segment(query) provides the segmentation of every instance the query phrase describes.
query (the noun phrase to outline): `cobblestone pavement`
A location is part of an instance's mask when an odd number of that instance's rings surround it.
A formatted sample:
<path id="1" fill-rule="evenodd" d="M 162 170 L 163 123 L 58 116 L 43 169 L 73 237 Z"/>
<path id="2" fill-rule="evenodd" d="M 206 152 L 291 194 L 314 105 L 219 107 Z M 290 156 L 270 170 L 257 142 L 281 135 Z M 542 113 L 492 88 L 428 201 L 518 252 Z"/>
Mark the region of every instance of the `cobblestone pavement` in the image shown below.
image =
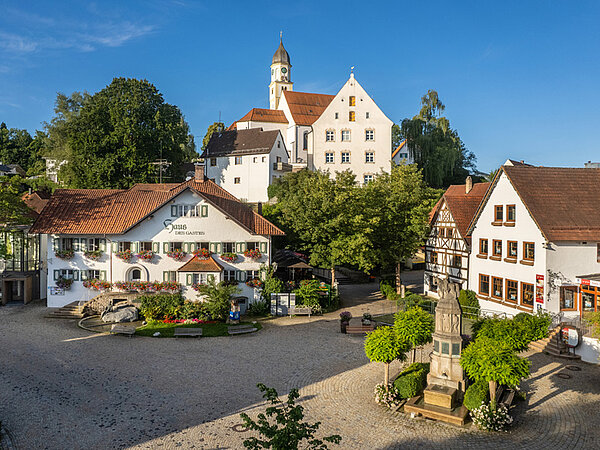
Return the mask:
<path id="1" fill-rule="evenodd" d="M 241 430 L 239 413 L 245 411 L 254 416 L 265 409 L 255 384 L 262 382 L 285 394 L 293 387 L 298 387 L 308 420 L 323 421 L 321 429 L 324 434 L 339 433 L 343 438 L 341 448 L 487 448 L 544 449 L 597 448 L 600 441 L 600 367 L 579 363 L 580 371 L 568 371 L 562 362 L 544 355 L 531 354 L 533 376 L 522 385 L 529 394 L 515 409 L 516 421 L 510 432 L 499 434 L 483 433 L 409 417 L 378 406 L 372 400 L 372 387 L 383 379 L 383 365 L 368 362 L 363 351 L 363 337 L 340 334 L 337 313 L 315 318 L 279 318 L 265 322 L 263 330 L 253 335 L 178 340 L 95 335 L 76 328 L 74 322 L 43 319 L 44 307 L 30 305 L 26 307 L 0 308 L 0 419 L 10 431 L 17 448 L 79 448 L 94 449 L 117 448 L 241 448 L 243 439 L 250 434 Z M 376 285 L 343 286 L 342 293 L 346 298 L 363 297 L 377 307 Z M 569 373 L 570 379 L 556 377 L 559 372 Z M 391 372 L 400 371 L 400 364 L 393 364 Z M 349 308 L 358 314 L 359 303 Z"/>

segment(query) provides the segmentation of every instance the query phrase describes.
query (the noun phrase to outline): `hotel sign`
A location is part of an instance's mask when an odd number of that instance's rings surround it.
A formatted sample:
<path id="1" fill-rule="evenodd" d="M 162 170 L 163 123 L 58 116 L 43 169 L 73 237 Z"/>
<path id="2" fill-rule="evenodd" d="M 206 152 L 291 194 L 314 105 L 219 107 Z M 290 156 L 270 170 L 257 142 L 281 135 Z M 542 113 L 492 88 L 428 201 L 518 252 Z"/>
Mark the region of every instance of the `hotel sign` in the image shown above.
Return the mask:
<path id="1" fill-rule="evenodd" d="M 188 230 L 187 224 L 180 224 L 182 223 L 175 224 L 172 219 L 166 219 L 163 223 L 164 227 L 169 233 L 173 233 L 174 235 L 183 236 L 198 236 L 205 235 L 205 231 L 195 230 Z"/>

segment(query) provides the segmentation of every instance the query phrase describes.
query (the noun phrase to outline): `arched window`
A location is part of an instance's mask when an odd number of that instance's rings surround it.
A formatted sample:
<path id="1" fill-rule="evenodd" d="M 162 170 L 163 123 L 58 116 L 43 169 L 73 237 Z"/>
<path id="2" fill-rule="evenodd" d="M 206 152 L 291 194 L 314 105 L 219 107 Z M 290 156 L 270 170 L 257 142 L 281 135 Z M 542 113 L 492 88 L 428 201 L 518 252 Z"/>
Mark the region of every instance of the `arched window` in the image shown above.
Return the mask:
<path id="1" fill-rule="evenodd" d="M 303 135 L 303 150 L 307 151 L 308 149 L 308 131 L 305 131 Z"/>
<path id="2" fill-rule="evenodd" d="M 131 273 L 131 279 L 134 280 L 140 280 L 141 278 L 141 271 L 138 269 L 133 269 Z"/>

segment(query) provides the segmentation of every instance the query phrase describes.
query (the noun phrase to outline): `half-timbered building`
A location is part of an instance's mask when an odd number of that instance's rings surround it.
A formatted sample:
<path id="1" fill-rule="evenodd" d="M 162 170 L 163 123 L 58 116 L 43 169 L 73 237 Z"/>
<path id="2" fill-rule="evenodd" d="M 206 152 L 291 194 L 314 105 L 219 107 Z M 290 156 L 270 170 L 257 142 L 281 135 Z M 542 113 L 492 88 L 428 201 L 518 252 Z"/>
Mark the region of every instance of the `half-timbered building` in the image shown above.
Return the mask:
<path id="1" fill-rule="evenodd" d="M 426 268 L 424 274 L 424 286 L 426 295 L 437 297 L 437 280 L 446 278 L 461 285 L 464 289 L 468 288 L 468 280 L 470 240 L 467 235 L 467 229 L 490 183 L 479 183 L 473 184 L 471 177 L 468 177 L 465 185 L 451 185 L 436 205 L 432 212 L 430 221 L 431 231 L 425 246 L 425 258 Z"/>

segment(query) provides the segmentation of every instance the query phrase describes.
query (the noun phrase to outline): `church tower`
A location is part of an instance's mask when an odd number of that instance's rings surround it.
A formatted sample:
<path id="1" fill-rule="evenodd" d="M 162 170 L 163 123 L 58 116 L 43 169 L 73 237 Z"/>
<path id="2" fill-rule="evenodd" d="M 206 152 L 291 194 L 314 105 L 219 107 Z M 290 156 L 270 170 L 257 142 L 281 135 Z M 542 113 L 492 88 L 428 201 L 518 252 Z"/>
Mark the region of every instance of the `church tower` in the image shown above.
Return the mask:
<path id="1" fill-rule="evenodd" d="M 280 43 L 278 48 L 272 58 L 271 71 L 271 81 L 269 85 L 269 91 L 270 109 L 274 110 L 278 108 L 279 102 L 282 95 L 282 91 L 287 90 L 293 91 L 293 84 L 291 81 L 291 66 L 289 54 L 285 49 L 282 42 L 282 35 L 280 35 Z"/>

